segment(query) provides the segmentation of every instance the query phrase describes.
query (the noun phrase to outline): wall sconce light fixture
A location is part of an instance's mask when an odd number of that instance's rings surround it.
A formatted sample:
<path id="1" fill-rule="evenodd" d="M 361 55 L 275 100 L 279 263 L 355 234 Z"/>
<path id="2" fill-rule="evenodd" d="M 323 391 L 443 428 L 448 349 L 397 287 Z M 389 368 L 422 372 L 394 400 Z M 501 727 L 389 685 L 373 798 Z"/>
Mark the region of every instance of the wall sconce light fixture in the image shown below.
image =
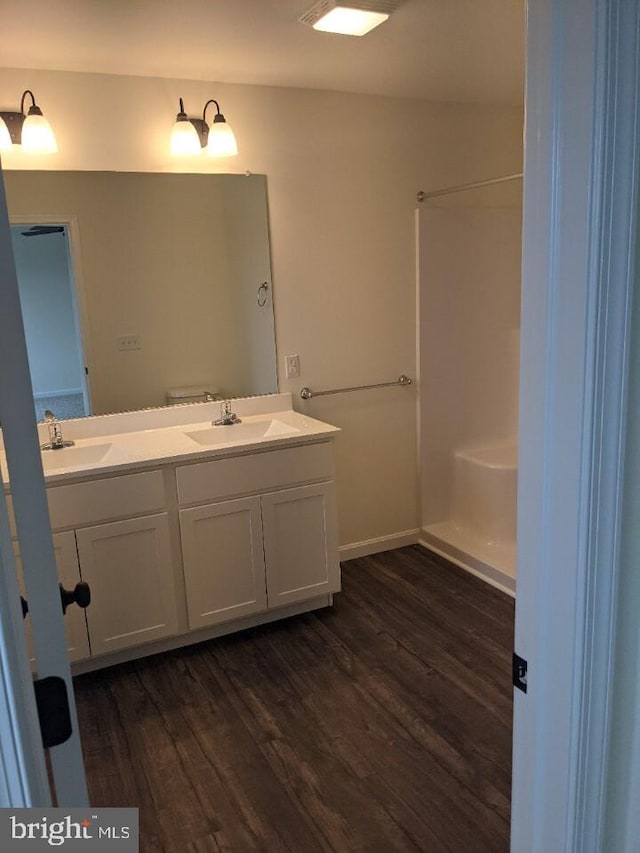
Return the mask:
<path id="1" fill-rule="evenodd" d="M 35 98 L 31 90 L 25 90 L 21 98 L 20 111 L 0 111 L 0 150 L 11 150 L 13 145 L 20 145 L 25 152 L 37 154 L 54 153 L 58 150 L 54 133 L 49 123 L 36 103 Z M 28 95 L 33 103 L 29 108 L 28 115 L 24 114 L 25 100 Z"/>
<path id="2" fill-rule="evenodd" d="M 221 112 L 218 102 L 213 99 L 207 101 L 203 110 L 202 118 L 189 118 L 185 112 L 182 98 L 179 98 L 179 110 L 171 133 L 170 150 L 173 156 L 197 155 L 206 145 L 208 156 L 221 158 L 234 156 L 238 154 L 238 149 L 234 133 Z M 215 104 L 217 112 L 210 127 L 207 123 L 206 114 L 209 104 Z"/>
<path id="3" fill-rule="evenodd" d="M 309 10 L 299 17 L 299 21 L 321 31 L 356 36 L 361 36 L 366 34 L 389 18 L 390 14 L 398 7 L 400 0 L 319 0 Z"/>

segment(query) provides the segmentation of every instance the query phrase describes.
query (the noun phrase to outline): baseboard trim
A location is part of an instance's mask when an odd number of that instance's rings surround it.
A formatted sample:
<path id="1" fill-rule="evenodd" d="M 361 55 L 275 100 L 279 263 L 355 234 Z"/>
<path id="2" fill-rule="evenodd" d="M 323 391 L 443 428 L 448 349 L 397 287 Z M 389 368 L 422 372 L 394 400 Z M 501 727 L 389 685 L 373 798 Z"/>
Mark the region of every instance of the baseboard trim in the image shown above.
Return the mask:
<path id="1" fill-rule="evenodd" d="M 340 560 L 345 561 L 378 553 L 418 543 L 421 531 L 418 529 L 413 529 L 393 534 L 340 546 L 339 551 Z"/>
<path id="2" fill-rule="evenodd" d="M 82 393 L 82 388 L 71 388 L 67 389 L 63 389 L 51 391 L 38 392 L 34 392 L 33 397 L 37 400 L 48 398 L 54 398 L 81 395 Z"/>

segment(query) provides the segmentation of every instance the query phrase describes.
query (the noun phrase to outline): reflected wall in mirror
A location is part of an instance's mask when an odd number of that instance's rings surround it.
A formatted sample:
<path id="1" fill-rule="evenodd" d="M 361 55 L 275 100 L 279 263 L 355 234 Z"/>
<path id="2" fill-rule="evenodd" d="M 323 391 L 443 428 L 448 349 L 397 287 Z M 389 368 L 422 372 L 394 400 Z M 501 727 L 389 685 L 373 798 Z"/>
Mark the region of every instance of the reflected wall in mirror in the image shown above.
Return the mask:
<path id="1" fill-rule="evenodd" d="M 11 223 L 25 227 L 12 229 L 21 260 L 40 253 L 57 232 L 26 237 L 20 233 L 35 225 L 66 226 L 80 335 L 88 372 L 87 411 L 96 414 L 164 405 L 169 390 L 194 385 L 224 398 L 277 392 L 277 378 L 265 176 L 139 173 L 10 171 L 3 173 Z M 38 326 L 38 347 L 50 357 L 54 369 L 62 334 L 44 322 Z M 31 262 L 30 277 L 37 268 L 40 288 L 52 288 L 49 264 Z M 35 391 L 42 396 L 49 389 L 38 386 Z"/>

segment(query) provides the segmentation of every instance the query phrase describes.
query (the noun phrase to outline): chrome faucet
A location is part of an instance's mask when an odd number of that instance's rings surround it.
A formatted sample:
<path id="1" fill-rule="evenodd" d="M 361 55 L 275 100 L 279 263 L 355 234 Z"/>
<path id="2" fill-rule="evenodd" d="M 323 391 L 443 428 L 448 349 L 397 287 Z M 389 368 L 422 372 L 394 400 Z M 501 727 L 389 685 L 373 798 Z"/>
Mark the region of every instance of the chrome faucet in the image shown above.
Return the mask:
<path id="1" fill-rule="evenodd" d="M 75 441 L 63 440 L 61 425 L 55 416 L 50 410 L 46 410 L 44 414 L 44 422 L 48 425 L 50 443 L 41 444 L 41 450 L 56 450 L 75 445 Z"/>
<path id="2" fill-rule="evenodd" d="M 216 426 L 223 425 L 232 425 L 240 423 L 241 419 L 235 413 L 231 411 L 231 404 L 228 400 L 222 402 L 220 412 L 220 418 L 212 422 L 212 425 Z"/>

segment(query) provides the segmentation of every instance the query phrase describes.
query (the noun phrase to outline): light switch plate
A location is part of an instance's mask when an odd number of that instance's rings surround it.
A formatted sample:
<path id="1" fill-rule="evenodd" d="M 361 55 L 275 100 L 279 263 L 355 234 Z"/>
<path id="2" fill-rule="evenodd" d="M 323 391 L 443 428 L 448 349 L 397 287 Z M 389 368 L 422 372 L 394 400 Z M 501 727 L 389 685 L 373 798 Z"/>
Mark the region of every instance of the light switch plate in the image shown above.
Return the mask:
<path id="1" fill-rule="evenodd" d="M 140 335 L 125 335 L 118 337 L 118 350 L 122 351 L 135 350 L 141 349 Z"/>

